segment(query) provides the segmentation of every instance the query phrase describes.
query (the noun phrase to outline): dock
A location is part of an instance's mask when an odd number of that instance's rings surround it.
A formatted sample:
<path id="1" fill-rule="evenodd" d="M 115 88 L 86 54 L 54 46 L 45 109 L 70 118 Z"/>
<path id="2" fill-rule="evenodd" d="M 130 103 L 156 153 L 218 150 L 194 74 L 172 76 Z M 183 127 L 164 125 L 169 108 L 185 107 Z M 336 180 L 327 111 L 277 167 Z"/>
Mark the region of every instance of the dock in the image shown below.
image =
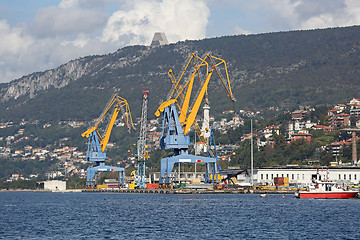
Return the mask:
<path id="1" fill-rule="evenodd" d="M 226 189 L 222 190 L 206 189 L 121 189 L 107 188 L 105 189 L 83 189 L 82 192 L 93 193 L 142 193 L 165 194 L 294 194 L 295 191 L 266 191 L 262 190 L 240 189 Z"/>

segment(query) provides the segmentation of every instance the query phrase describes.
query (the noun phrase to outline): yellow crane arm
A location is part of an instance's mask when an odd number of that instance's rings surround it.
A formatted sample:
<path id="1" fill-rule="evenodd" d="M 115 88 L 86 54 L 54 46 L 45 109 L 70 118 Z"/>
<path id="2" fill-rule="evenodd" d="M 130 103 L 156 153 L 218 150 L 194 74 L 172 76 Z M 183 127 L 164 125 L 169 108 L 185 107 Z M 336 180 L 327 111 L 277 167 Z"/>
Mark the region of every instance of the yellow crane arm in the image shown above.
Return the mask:
<path id="1" fill-rule="evenodd" d="M 115 107 L 114 111 L 108 126 L 106 131 L 105 134 L 105 135 L 100 144 L 101 144 L 101 149 L 104 153 L 104 151 L 108 143 L 113 126 L 120 110 L 118 106 L 116 107 Z"/>
<path id="2" fill-rule="evenodd" d="M 202 101 L 210 79 L 213 71 L 210 71 L 197 97 L 189 115 L 186 122 L 184 130 L 184 135 L 188 134 L 187 133 L 190 129 L 194 122 L 199 109 L 200 105 Z"/>
<path id="3" fill-rule="evenodd" d="M 230 97 L 231 101 L 235 102 L 236 101 L 232 93 L 230 82 L 229 76 L 228 74 L 227 65 L 225 61 L 225 60 L 219 58 L 214 56 L 211 56 L 211 57 L 220 61 L 219 63 L 215 65 L 212 61 L 210 58 L 210 60 L 215 68 L 214 68 L 221 81 L 224 88 L 225 88 L 227 92 L 229 97 Z M 216 67 L 217 66 L 221 65 L 219 64 L 224 64 L 224 68 L 226 73 L 227 85 L 224 81 L 220 73 Z"/>
<path id="4" fill-rule="evenodd" d="M 82 132 L 82 137 L 87 137 L 88 138 L 91 133 L 97 129 L 97 126 L 95 126 L 87 130 L 83 133 Z"/>
<path id="5" fill-rule="evenodd" d="M 100 116 L 93 127 L 90 128 L 83 133 L 82 132 L 82 137 L 86 137 L 89 138 L 90 134 L 95 131 L 96 131 L 101 147 L 101 151 L 102 149 L 103 153 L 109 141 L 110 135 L 120 110 L 122 113 L 122 115 L 124 119 L 125 124 L 129 130 L 130 132 L 130 128 L 135 129 L 132 119 L 129 105 L 125 99 L 121 97 L 116 94 L 114 94 L 110 99 L 108 103 Z M 109 123 L 107 126 L 103 138 L 98 131 L 98 127 L 101 122 L 104 118 L 105 116 L 116 102 L 116 106 L 112 115 Z"/>
<path id="6" fill-rule="evenodd" d="M 221 81 L 222 84 L 231 100 L 235 102 L 231 89 L 228 72 L 225 60 L 211 55 L 207 54 L 202 58 L 193 53 L 184 67 L 178 80 L 175 77 L 171 68 L 168 73 L 173 84 L 173 87 L 166 101 L 161 104 L 155 113 L 155 117 L 159 117 L 161 112 L 167 107 L 174 103 L 178 108 L 180 112 L 179 117 L 180 122 L 184 131 L 184 135 L 186 135 L 194 124 L 196 125 L 196 130 L 200 137 L 201 141 L 205 141 L 201 131 L 195 119 L 203 99 L 207 101 L 206 97 L 208 89 L 208 84 L 213 73 L 216 72 Z M 195 78 L 199 80 L 199 93 L 194 97 L 195 101 L 191 107 L 190 105 L 190 100 L 192 97 L 192 91 L 195 87 L 194 84 Z M 190 64 L 193 60 L 194 65 L 189 79 L 184 79 L 185 73 L 189 68 Z M 226 80 L 222 78 L 220 71 L 216 68 L 223 63 L 226 74 Z M 205 81 L 202 80 L 201 73 L 205 73 Z"/>
<path id="7" fill-rule="evenodd" d="M 189 106 L 190 99 L 193 85 L 195 74 L 195 72 L 194 72 L 191 77 L 189 83 L 187 91 L 184 99 L 183 104 L 181 108 L 181 112 L 179 118 L 180 123 L 184 123 L 185 122 L 187 113 Z"/>
<path id="8" fill-rule="evenodd" d="M 171 78 L 173 83 L 173 89 L 168 97 L 168 101 L 169 100 L 174 97 L 172 96 L 176 93 L 175 92 L 179 90 L 179 85 L 181 81 L 181 80 L 185 73 L 192 60 L 196 61 L 196 56 L 193 52 L 187 63 L 184 67 L 184 68 L 178 80 L 176 82 L 176 80 L 172 73 L 172 70 L 168 72 L 173 76 L 169 78 Z M 181 90 L 181 87 L 180 88 Z"/>
<path id="9" fill-rule="evenodd" d="M 163 112 L 165 108 L 176 102 L 176 99 L 172 99 L 164 102 L 160 105 L 155 113 L 155 116 L 158 117 L 160 116 L 160 112 Z"/>

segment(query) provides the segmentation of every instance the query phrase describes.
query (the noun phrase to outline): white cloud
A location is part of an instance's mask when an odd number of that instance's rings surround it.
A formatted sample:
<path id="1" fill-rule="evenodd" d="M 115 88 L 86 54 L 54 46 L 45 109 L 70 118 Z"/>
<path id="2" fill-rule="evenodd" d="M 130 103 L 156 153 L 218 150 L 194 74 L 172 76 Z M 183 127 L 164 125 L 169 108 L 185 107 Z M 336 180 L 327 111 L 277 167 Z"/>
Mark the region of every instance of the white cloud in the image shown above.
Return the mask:
<path id="1" fill-rule="evenodd" d="M 20 27 L 11 28 L 8 24 L 6 20 L 0 20 L 0 56 L 5 56 L 9 54 L 20 54 L 28 48 L 34 41 L 31 37 L 32 36 L 25 35 L 22 28 Z"/>
<path id="2" fill-rule="evenodd" d="M 33 72 L 45 70 L 56 67 L 73 59 L 89 55 L 110 53 L 127 45 L 143 44 L 149 45 L 155 32 L 165 32 L 169 41 L 174 42 L 189 39 L 201 39 L 207 37 L 207 29 L 211 19 L 214 36 L 223 29 L 228 32 L 232 31 L 236 34 L 243 34 L 300 29 L 319 28 L 354 25 L 360 25 L 360 0 L 260 0 L 255 1 L 241 0 L 228 0 L 224 1 L 204 0 L 62 0 L 59 5 L 38 9 L 32 21 L 12 26 L 0 14 L 0 82 L 6 82 Z M 211 18 L 210 12 L 218 18 Z M 219 14 L 213 14 L 220 9 Z"/>
<path id="3" fill-rule="evenodd" d="M 340 27 L 352 25 L 360 25 L 360 1 L 356 0 L 334 0 L 330 1 L 326 0 L 271 0 L 267 6 L 273 9 L 270 20 L 275 28 L 275 24 L 287 25 L 288 30 L 295 29 L 309 29 L 333 27 Z"/>
<path id="4" fill-rule="evenodd" d="M 0 19 L 0 82 L 6 82 L 37 71 L 42 71 L 56 67 L 73 59 L 89 55 L 109 53 L 127 45 L 142 44 L 149 45 L 154 33 L 160 31 L 165 32 L 170 42 L 188 39 L 206 38 L 206 27 L 210 12 L 203 0 L 140 0 L 130 1 L 108 0 L 62 0 L 59 5 L 38 9 L 34 18 L 31 22 L 11 27 L 5 19 Z M 120 6 L 122 8 L 118 11 L 109 14 L 109 7 Z"/>
<path id="5" fill-rule="evenodd" d="M 132 5 L 128 5 L 128 9 L 117 11 L 110 17 L 104 30 L 102 40 L 105 41 L 128 41 L 129 44 L 148 44 L 152 39 L 154 32 L 165 32 L 169 41 L 174 42 L 187 39 L 200 39 L 206 37 L 206 28 L 208 21 L 210 11 L 204 1 L 186 0 L 167 0 L 159 1 L 137 0 L 132 2 Z M 127 36 L 124 40 L 122 37 Z"/>
<path id="6" fill-rule="evenodd" d="M 39 10 L 33 22 L 32 22 L 30 30 L 32 35 L 36 35 L 38 37 L 46 37 L 63 36 L 63 37 L 76 36 L 78 32 L 92 34 L 103 27 L 107 20 L 107 17 L 104 12 L 97 11 L 96 9 L 76 8 L 77 7 L 69 8 L 64 8 L 54 6 L 45 8 Z"/>

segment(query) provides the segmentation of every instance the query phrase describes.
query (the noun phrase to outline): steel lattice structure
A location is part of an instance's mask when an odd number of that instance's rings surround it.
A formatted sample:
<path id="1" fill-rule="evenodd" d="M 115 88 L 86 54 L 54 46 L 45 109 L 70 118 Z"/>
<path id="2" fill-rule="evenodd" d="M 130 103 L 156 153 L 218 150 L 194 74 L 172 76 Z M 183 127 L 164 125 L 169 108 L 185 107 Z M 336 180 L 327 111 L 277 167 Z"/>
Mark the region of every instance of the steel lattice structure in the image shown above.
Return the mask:
<path id="1" fill-rule="evenodd" d="M 137 173 L 136 186 L 140 188 L 145 188 L 146 175 L 145 174 L 145 166 L 146 166 L 145 162 L 148 157 L 148 155 L 146 149 L 146 137 L 147 119 L 147 115 L 148 97 L 149 91 L 143 91 L 143 95 L 142 110 L 140 125 L 140 135 L 139 135 L 137 147 L 138 147 Z"/>

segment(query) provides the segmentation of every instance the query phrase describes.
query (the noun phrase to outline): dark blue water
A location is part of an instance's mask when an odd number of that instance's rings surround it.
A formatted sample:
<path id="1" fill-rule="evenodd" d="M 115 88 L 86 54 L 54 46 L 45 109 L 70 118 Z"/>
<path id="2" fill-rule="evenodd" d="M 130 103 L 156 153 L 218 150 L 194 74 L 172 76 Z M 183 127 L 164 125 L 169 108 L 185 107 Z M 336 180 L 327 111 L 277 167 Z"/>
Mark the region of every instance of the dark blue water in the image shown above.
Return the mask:
<path id="1" fill-rule="evenodd" d="M 112 193 L 47 193 L 25 192 L 0 192 L 0 239 L 7 239 L 360 239 L 360 199 L 334 200 L 320 200 L 296 199 L 288 194 L 283 200 L 282 195 L 270 195 L 266 198 L 262 198 L 258 195 L 231 194 L 205 195 L 134 194 Z"/>

